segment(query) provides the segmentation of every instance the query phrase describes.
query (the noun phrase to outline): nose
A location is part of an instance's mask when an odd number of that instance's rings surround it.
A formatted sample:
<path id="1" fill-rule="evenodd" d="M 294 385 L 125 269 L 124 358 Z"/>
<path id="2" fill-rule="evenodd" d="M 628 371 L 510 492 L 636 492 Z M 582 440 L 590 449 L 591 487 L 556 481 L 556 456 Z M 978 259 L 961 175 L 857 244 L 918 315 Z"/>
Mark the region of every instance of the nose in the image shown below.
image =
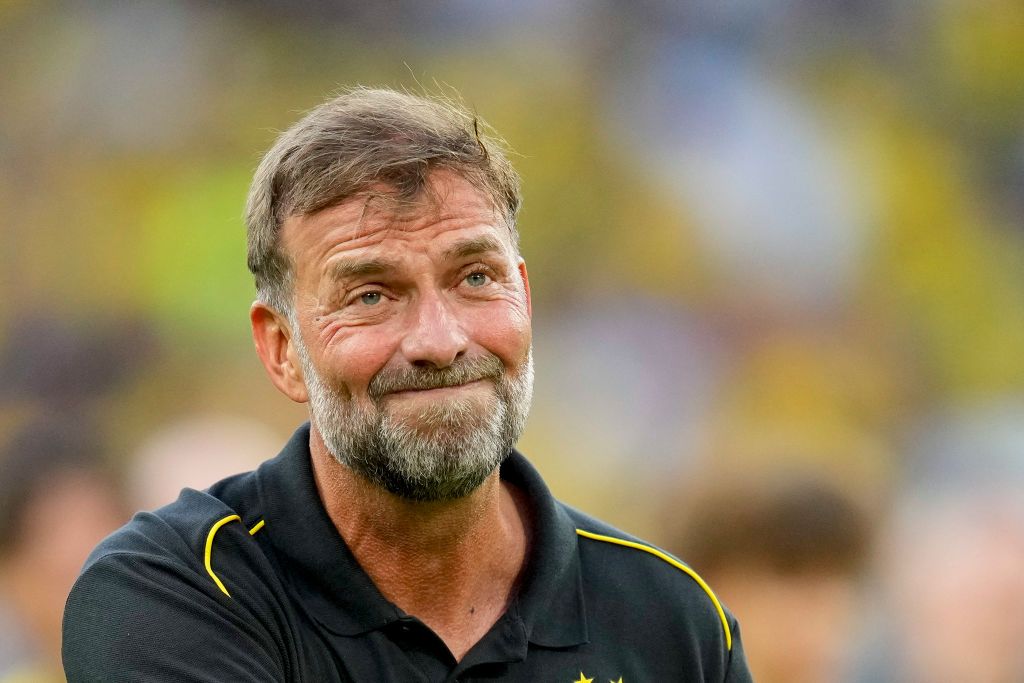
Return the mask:
<path id="1" fill-rule="evenodd" d="M 413 365 L 422 366 L 428 365 L 440 368 L 447 367 L 467 351 L 468 339 L 459 321 L 441 296 L 429 295 L 421 299 L 413 310 L 410 328 L 402 340 L 401 349 L 405 359 Z"/>

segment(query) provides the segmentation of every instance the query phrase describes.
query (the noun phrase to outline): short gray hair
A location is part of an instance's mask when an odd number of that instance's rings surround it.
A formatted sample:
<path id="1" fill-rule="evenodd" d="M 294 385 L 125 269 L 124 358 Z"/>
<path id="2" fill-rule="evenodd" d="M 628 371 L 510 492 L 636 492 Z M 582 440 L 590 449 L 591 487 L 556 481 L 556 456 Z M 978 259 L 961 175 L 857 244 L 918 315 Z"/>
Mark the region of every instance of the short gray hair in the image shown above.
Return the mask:
<path id="1" fill-rule="evenodd" d="M 348 90 L 315 108 L 278 137 L 257 168 L 247 199 L 248 267 L 254 275 L 258 299 L 282 313 L 291 314 L 291 264 L 280 248 L 280 228 L 289 217 L 313 214 L 382 185 L 388 188 L 388 195 L 403 202 L 415 199 L 425 190 L 430 172 L 442 168 L 454 171 L 484 194 L 507 222 L 513 244 L 517 244 L 515 221 L 521 202 L 519 179 L 507 158 L 503 141 L 483 131 L 488 128 L 479 118 L 451 99 L 432 98 L 390 90 L 359 87 Z"/>

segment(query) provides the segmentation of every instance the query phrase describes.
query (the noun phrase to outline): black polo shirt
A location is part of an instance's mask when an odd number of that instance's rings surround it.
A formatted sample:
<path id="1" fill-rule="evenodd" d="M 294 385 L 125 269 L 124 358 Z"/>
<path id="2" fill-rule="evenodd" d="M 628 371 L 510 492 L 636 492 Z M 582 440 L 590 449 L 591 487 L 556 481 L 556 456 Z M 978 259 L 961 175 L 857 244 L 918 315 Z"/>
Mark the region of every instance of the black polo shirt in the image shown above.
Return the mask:
<path id="1" fill-rule="evenodd" d="M 204 493 L 186 489 L 176 502 L 152 513 L 140 513 L 93 551 L 67 602 L 64 623 L 63 661 L 69 681 L 307 681 L 551 681 L 555 682 L 750 681 L 736 623 L 698 576 L 676 559 L 556 501 L 526 458 L 514 451 L 502 466 L 500 476 L 524 491 L 532 506 L 535 526 L 530 556 L 520 587 L 505 614 L 459 663 L 430 628 L 384 598 L 358 563 L 328 517 L 315 487 L 308 445 L 308 425 L 297 431 L 280 455 L 253 472 L 223 480 Z"/>

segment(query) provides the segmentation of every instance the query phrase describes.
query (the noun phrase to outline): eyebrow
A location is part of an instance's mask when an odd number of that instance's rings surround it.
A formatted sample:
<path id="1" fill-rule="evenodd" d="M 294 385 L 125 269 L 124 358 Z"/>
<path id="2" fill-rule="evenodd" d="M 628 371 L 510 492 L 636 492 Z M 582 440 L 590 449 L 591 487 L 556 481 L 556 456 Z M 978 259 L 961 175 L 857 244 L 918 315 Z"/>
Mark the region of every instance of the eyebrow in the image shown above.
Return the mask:
<path id="1" fill-rule="evenodd" d="M 479 236 L 458 241 L 444 251 L 443 257 L 447 260 L 464 258 L 490 252 L 503 252 L 503 246 L 501 242 L 493 237 L 489 236 Z"/>
<path id="2" fill-rule="evenodd" d="M 375 259 L 341 261 L 331 266 L 329 273 L 333 279 L 342 281 L 372 275 L 377 275 L 392 271 L 396 269 L 395 263 L 386 259 L 373 258 Z"/>
<path id="3" fill-rule="evenodd" d="M 338 281 L 343 281 L 363 277 L 383 274 L 397 270 L 398 266 L 394 261 L 384 258 L 371 258 L 369 259 L 340 261 L 332 265 L 328 271 L 331 278 Z M 503 244 L 498 240 L 489 236 L 481 236 L 457 241 L 442 253 L 445 260 L 461 259 L 486 253 L 503 251 Z"/>

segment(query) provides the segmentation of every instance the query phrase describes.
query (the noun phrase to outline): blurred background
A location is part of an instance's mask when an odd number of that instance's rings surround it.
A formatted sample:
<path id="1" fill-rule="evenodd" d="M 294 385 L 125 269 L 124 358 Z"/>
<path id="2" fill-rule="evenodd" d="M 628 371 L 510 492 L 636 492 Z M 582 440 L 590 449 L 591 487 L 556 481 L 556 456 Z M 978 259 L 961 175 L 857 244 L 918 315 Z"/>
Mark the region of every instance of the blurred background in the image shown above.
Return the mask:
<path id="1" fill-rule="evenodd" d="M 560 498 L 679 554 L 701 572 L 740 619 L 754 674 L 763 683 L 903 681 L 1005 683 L 1024 681 L 1024 261 L 1024 4 L 1018 0 L 694 0 L 553 0 L 160 2 L 1 0 L 0 22 L 0 682 L 56 680 L 61 603 L 90 547 L 137 509 L 151 508 L 274 455 L 306 413 L 273 390 L 254 354 L 246 316 L 254 289 L 244 263 L 243 202 L 252 170 L 277 133 L 342 85 L 365 84 L 458 94 L 513 146 L 526 193 L 520 228 L 534 296 L 537 384 L 533 413 L 522 445 Z"/>

